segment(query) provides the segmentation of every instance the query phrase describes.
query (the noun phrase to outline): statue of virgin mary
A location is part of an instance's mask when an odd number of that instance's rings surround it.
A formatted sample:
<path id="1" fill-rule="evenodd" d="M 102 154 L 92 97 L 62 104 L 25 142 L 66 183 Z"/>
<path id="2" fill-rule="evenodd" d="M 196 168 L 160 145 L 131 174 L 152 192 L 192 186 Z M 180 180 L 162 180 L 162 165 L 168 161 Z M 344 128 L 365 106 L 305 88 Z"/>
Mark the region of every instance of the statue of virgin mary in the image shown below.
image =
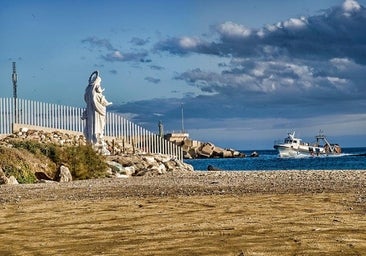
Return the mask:
<path id="1" fill-rule="evenodd" d="M 107 101 L 103 95 L 104 89 L 101 88 L 101 78 L 98 71 L 94 71 L 89 78 L 89 84 L 85 90 L 84 99 L 86 103 L 86 109 L 83 114 L 83 118 L 86 122 L 84 129 L 84 135 L 86 139 L 87 143 L 94 145 L 99 144 L 104 144 L 103 138 L 104 134 L 104 130 L 106 119 L 106 106 L 113 104 Z"/>

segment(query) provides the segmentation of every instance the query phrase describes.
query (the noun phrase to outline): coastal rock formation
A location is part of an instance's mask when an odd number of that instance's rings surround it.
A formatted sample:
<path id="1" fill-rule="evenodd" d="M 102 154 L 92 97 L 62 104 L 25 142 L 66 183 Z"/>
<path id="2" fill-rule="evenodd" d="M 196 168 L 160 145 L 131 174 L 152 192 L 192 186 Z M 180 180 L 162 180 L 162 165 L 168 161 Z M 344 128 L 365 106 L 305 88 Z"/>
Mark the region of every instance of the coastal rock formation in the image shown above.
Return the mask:
<path id="1" fill-rule="evenodd" d="M 246 155 L 236 150 L 232 149 L 223 148 L 215 146 L 212 142 L 203 142 L 195 140 L 190 139 L 188 133 L 182 133 L 170 133 L 165 135 L 164 138 L 177 145 L 182 147 L 183 151 L 183 156 L 185 159 L 208 158 L 237 158 L 244 157 Z"/>
<path id="2" fill-rule="evenodd" d="M 246 156 L 242 153 L 236 150 L 232 149 L 225 149 L 214 145 L 214 144 L 209 142 L 205 143 L 192 143 L 192 141 L 188 139 L 183 141 L 183 146 L 182 144 L 184 154 L 184 158 L 188 159 L 203 158 L 235 158 L 244 157 Z"/>

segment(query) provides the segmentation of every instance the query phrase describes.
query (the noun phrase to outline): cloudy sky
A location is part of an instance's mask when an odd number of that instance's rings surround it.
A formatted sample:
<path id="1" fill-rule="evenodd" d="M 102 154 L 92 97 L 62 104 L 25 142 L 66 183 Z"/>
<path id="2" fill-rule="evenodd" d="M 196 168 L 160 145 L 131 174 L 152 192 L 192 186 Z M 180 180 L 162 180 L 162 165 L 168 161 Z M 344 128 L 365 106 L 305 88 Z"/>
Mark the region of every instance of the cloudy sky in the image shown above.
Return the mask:
<path id="1" fill-rule="evenodd" d="M 285 137 L 288 131 L 295 130 L 299 136 L 311 141 L 321 128 L 329 139 L 345 147 L 366 146 L 366 0 L 283 0 L 279 1 L 267 0 L 252 1 L 248 0 L 195 0 L 169 1 L 161 0 L 111 1 L 65 0 L 61 1 L 31 0 L 3 0 L 0 9 L 0 97 L 12 97 L 11 73 L 13 60 L 17 62 L 18 80 L 18 96 L 23 98 L 74 106 L 84 107 L 83 95 L 90 74 L 95 70 L 100 70 L 106 98 L 114 103 L 109 110 L 120 113 L 132 121 L 156 133 L 158 121 L 162 121 L 166 132 L 180 131 L 182 107 L 184 115 L 184 128 L 193 139 L 212 142 L 219 146 L 240 149 L 271 149 L 275 140 Z"/>

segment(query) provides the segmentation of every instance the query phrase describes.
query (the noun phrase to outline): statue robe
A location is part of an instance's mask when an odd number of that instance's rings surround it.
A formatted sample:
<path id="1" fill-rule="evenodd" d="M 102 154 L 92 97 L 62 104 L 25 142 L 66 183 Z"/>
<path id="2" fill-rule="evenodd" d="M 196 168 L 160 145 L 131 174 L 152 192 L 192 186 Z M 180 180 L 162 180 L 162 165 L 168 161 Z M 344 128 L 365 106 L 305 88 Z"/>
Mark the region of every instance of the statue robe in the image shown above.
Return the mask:
<path id="1" fill-rule="evenodd" d="M 106 115 L 106 106 L 108 103 L 102 93 L 99 86 L 98 81 L 89 84 L 85 91 L 84 99 L 86 103 L 86 111 L 85 115 L 86 121 L 86 125 L 84 129 L 84 135 L 88 143 L 97 144 L 98 140 L 103 138 L 104 132 L 105 123 Z"/>

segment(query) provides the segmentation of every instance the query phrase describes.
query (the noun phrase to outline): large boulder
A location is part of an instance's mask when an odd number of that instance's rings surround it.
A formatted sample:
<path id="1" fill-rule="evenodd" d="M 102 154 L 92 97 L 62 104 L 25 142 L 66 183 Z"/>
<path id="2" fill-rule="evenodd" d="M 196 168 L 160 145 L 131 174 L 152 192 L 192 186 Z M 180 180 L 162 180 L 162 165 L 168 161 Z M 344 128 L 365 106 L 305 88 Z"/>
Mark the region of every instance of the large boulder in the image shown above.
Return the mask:
<path id="1" fill-rule="evenodd" d="M 115 161 L 107 160 L 106 162 L 112 169 L 112 173 L 115 177 L 120 178 L 124 178 L 132 176 L 135 172 L 135 170 L 134 166 L 130 166 L 124 167 L 122 164 Z"/>
<path id="2" fill-rule="evenodd" d="M 71 182 L 72 180 L 72 176 L 70 171 L 68 167 L 61 165 L 59 171 L 57 176 L 56 176 L 59 182 Z"/>

